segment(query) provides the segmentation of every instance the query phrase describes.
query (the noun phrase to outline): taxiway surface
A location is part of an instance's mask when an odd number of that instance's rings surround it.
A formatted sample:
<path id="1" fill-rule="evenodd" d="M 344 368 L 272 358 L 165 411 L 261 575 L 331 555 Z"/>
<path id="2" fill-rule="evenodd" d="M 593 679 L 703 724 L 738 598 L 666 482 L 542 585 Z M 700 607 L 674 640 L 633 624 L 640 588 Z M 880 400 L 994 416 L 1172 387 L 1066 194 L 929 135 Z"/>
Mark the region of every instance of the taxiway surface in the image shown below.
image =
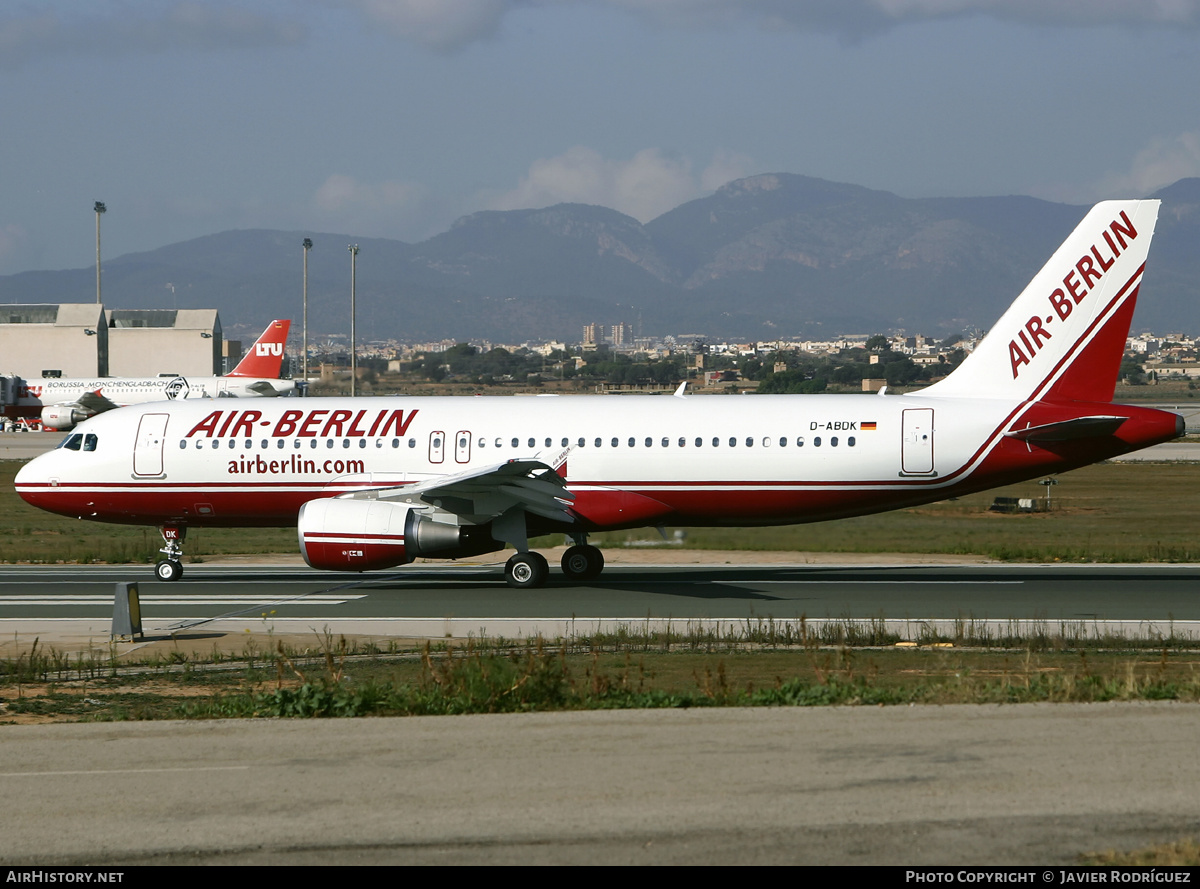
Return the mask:
<path id="1" fill-rule="evenodd" d="M 598 580 L 573 584 L 554 571 L 546 588 L 519 591 L 505 586 L 498 566 L 414 565 L 393 574 L 331 574 L 288 566 L 269 567 L 188 565 L 183 581 L 167 585 L 148 577 L 145 566 L 11 566 L 0 568 L 0 622 L 7 632 L 0 649 L 16 638 L 107 643 L 117 581 L 138 581 L 144 630 L 151 636 L 180 635 L 197 628 L 236 635 L 252 632 L 306 633 L 328 629 L 341 634 L 435 638 L 478 636 L 567 638 L 601 630 L 713 627 L 725 631 L 807 621 L 883 621 L 903 638 L 916 638 L 932 628 L 945 632 L 963 620 L 1000 629 L 1042 623 L 1052 630 L 1067 624 L 1087 634 L 1200 636 L 1200 565 L 793 565 L 779 564 L 610 566 Z"/>

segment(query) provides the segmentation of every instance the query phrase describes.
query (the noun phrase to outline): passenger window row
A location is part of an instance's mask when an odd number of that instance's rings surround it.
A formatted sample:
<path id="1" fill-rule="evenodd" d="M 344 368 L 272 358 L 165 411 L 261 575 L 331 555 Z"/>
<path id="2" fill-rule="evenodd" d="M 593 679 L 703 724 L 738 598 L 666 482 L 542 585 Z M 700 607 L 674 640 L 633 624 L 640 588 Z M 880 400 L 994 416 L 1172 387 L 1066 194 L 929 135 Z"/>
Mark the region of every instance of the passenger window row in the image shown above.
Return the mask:
<path id="1" fill-rule="evenodd" d="M 689 438 L 681 436 L 676 439 L 666 436 L 657 439 L 652 436 L 648 436 L 642 439 L 642 447 L 656 447 L 656 439 L 659 447 L 689 447 Z M 698 448 L 705 446 L 705 438 L 695 436 L 690 445 Z M 588 447 L 588 438 L 580 436 L 575 440 L 575 447 Z M 736 436 L 729 436 L 728 447 L 737 447 L 743 440 Z M 747 435 L 744 439 L 744 447 L 756 447 L 756 438 Z M 788 436 L 779 436 L 777 446 L 786 447 L 792 442 Z M 625 443 L 625 447 L 638 447 L 639 438 L 630 436 Z M 606 439 L 596 436 L 591 442 L 592 447 L 603 447 Z M 509 440 L 510 448 L 518 448 L 522 446 L 522 439 L 514 437 Z M 772 437 L 764 436 L 761 441 L 761 446 L 770 447 L 776 441 Z M 621 439 L 613 436 L 608 442 L 608 447 L 621 447 Z M 482 448 L 488 447 L 488 439 L 482 436 L 477 439 L 477 447 Z M 526 440 L 525 446 L 529 448 L 538 447 L 537 439 L 531 437 Z M 711 437 L 711 447 L 720 447 L 723 441 L 722 437 Z M 841 442 L 838 436 L 834 436 L 828 440 L 829 447 L 837 447 Z M 505 439 L 497 436 L 494 440 L 494 447 L 500 448 L 505 446 Z M 806 440 L 803 435 L 795 438 L 795 447 L 804 447 Z M 812 439 L 812 446 L 819 447 L 824 443 L 822 437 L 818 436 Z M 850 436 L 845 441 L 846 446 L 852 447 L 856 446 L 856 437 Z M 570 443 L 570 438 L 562 437 L 558 446 L 567 447 Z M 544 447 L 553 447 L 553 439 L 547 436 L 544 440 Z"/>
<path id="2" fill-rule="evenodd" d="M 240 446 L 248 450 L 255 447 L 255 439 L 212 439 L 198 438 L 193 441 L 195 449 L 234 449 Z M 274 439 L 276 449 L 284 449 L 290 440 L 294 449 L 300 449 L 306 440 L 312 450 L 318 448 L 323 440 L 327 449 L 335 448 L 338 438 L 320 438 L 282 438 Z M 83 436 L 75 434 L 60 442 L 59 448 L 92 451 L 96 449 L 96 437 L 93 433 Z M 664 435 L 659 441 L 659 447 L 689 447 L 689 439 L 681 436 L 674 440 Z M 749 435 L 743 439 L 730 435 L 727 447 L 737 447 L 744 442 L 744 447 L 756 447 L 756 439 Z M 389 447 L 397 449 L 404 445 L 411 449 L 416 449 L 416 438 L 401 439 L 391 438 Z M 356 439 L 359 448 L 368 448 L 368 438 L 342 438 L 340 447 L 349 448 Z M 642 447 L 655 448 L 656 437 L 648 436 L 642 439 Z M 788 436 L 779 436 L 778 447 L 790 447 L 791 440 Z M 511 448 L 522 448 L 522 440 L 513 436 L 509 441 Z M 705 446 L 705 438 L 695 437 L 690 445 L 699 448 Z M 376 448 L 384 448 L 389 440 L 378 438 L 372 440 Z M 838 447 L 841 442 L 838 436 L 831 436 L 828 441 L 829 447 Z M 771 437 L 762 437 L 760 446 L 771 447 L 775 440 Z M 526 438 L 525 448 L 538 448 L 536 438 Z M 614 448 L 621 447 L 621 439 L 613 436 L 607 445 Z M 584 437 L 577 437 L 575 447 L 588 447 L 588 440 Z M 638 438 L 629 437 L 624 446 L 632 448 L 638 446 Z M 605 440 L 601 437 L 594 437 L 591 447 L 603 447 Z M 803 435 L 795 438 L 795 447 L 805 447 L 806 440 Z M 850 435 L 844 442 L 847 447 L 856 447 L 856 438 Z M 505 446 L 505 439 L 496 436 L 493 447 L 501 448 Z M 823 437 L 817 436 L 812 439 L 812 447 L 823 446 Z M 272 439 L 260 439 L 260 449 L 269 449 Z M 712 437 L 711 447 L 721 447 L 722 437 Z M 479 448 L 488 447 L 488 440 L 481 436 L 477 442 Z M 553 447 L 553 438 L 545 437 L 543 447 Z M 570 438 L 562 437 L 559 447 L 570 446 Z M 443 447 L 440 438 L 432 441 L 433 448 Z M 178 446 L 182 449 L 188 448 L 188 439 L 183 439 Z M 459 443 L 460 448 L 466 448 L 465 440 Z M 205 441 L 211 441 L 211 445 L 204 445 Z"/>
<path id="3" fill-rule="evenodd" d="M 279 438 L 274 440 L 277 449 L 284 449 L 290 440 L 294 449 L 300 449 L 307 440 L 311 449 L 317 449 L 323 440 L 327 449 L 334 448 L 339 439 L 331 438 L 320 439 L 316 438 Z M 349 449 L 356 440 L 360 449 L 369 447 L 368 441 L 373 441 L 376 448 L 384 448 L 390 440 L 378 438 L 373 439 L 361 438 L 354 439 L 342 438 L 341 447 Z M 255 448 L 255 439 L 227 439 L 224 446 L 231 450 L 240 446 L 247 450 Z M 223 447 L 221 439 L 211 440 L 197 437 L 193 442 L 196 449 L 208 448 L 218 450 Z M 406 440 L 391 438 L 390 443 L 391 449 L 400 448 L 404 443 L 410 449 L 416 447 L 416 439 L 410 438 Z M 260 439 L 259 448 L 268 449 L 272 439 Z M 189 440 L 182 439 L 179 445 L 180 449 L 187 449 Z M 212 441 L 211 446 L 205 446 L 204 441 Z"/>

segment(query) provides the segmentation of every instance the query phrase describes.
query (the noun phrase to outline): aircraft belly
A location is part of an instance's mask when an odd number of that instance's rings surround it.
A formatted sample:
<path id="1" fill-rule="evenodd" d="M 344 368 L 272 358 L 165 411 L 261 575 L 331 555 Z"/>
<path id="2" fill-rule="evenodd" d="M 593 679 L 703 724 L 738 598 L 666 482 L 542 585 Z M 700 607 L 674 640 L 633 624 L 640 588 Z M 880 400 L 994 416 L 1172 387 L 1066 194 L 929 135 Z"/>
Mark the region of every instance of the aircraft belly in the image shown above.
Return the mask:
<path id="1" fill-rule="evenodd" d="M 231 527 L 286 527 L 294 524 L 303 503 L 331 494 L 312 490 L 274 491 L 267 497 L 261 489 L 224 490 L 198 485 L 189 488 L 173 485 L 148 490 L 144 483 L 135 488 L 120 486 L 97 489 L 96 485 L 61 483 L 54 486 L 22 486 L 18 491 L 26 502 L 50 512 L 75 517 L 120 524 L 147 524 L 176 523 L 194 526 Z"/>
<path id="2" fill-rule="evenodd" d="M 941 499 L 946 496 L 939 487 L 891 485 L 855 488 L 832 484 L 827 486 L 786 484 L 748 484 L 725 486 L 701 485 L 651 486 L 631 492 L 653 499 L 671 512 L 664 523 L 697 526 L 743 526 L 804 523 L 871 513 Z M 643 520 L 642 525 L 656 523 Z"/>

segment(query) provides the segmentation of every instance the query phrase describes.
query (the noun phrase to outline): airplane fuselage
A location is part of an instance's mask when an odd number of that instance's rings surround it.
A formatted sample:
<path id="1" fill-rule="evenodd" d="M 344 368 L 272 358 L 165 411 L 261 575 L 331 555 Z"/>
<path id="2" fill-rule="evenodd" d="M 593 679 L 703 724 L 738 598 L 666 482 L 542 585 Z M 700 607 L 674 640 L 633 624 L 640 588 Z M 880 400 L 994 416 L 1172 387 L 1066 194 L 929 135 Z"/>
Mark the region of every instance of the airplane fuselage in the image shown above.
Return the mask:
<path id="1" fill-rule="evenodd" d="M 1121 405 L 926 398 L 916 395 L 623 397 L 331 398 L 245 403 L 162 403 L 120 409 L 88 420 L 73 435 L 92 437 L 39 458 L 36 479 L 19 473 L 16 487 L 26 501 L 53 512 L 107 522 L 193 526 L 292 526 L 303 503 L 362 490 L 402 487 L 521 458 L 558 466 L 573 497 L 571 523 L 588 531 L 662 524 L 703 526 L 799 523 L 885 511 L 1073 468 L 1173 438 L 1181 432 L 1181 418 L 1166 412 Z M 1100 413 L 1123 421 L 1112 435 L 1037 444 L 1013 436 L 1013 431 Z"/>

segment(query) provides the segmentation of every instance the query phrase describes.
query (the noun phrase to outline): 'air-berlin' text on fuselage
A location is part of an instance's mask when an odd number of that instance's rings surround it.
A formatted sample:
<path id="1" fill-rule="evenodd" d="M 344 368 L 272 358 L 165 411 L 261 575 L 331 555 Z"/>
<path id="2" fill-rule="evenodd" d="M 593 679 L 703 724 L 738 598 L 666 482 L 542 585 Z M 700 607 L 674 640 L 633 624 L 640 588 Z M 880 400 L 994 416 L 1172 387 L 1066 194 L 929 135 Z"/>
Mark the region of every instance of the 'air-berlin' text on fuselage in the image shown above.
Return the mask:
<path id="1" fill-rule="evenodd" d="M 285 410 L 273 426 L 271 420 L 264 420 L 262 412 L 257 410 L 214 410 L 186 434 L 187 439 L 202 434 L 205 438 L 221 437 L 250 437 L 260 433 L 255 427 L 272 427 L 269 436 L 274 437 L 346 437 L 403 436 L 417 415 L 418 410 L 377 410 L 316 409 L 312 410 Z"/>
<path id="2" fill-rule="evenodd" d="M 1042 347 L 1042 342 L 1051 339 L 1051 333 L 1046 328 L 1056 320 L 1065 321 L 1093 288 L 1095 284 L 1109 270 L 1131 241 L 1137 238 L 1138 233 L 1127 214 L 1122 210 L 1119 220 L 1115 219 L 1102 234 L 1107 250 L 1097 244 L 1092 245 L 1089 252 L 1082 255 L 1062 280 L 1063 286 L 1055 289 L 1047 299 L 1054 313 L 1041 317 L 1035 314 L 1025 322 L 1024 329 L 1018 332 L 1018 339 L 1010 340 L 1009 349 L 1013 380 L 1017 378 L 1021 366 L 1029 364 L 1031 359 Z"/>

